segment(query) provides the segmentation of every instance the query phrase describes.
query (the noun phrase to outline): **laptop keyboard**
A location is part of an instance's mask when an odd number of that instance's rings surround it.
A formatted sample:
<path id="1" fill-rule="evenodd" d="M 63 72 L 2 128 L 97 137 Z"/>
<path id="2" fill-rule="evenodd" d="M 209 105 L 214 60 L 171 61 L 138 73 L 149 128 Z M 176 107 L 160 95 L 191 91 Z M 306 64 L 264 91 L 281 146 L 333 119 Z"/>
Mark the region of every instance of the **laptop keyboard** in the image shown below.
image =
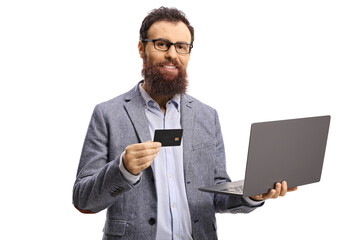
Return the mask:
<path id="1" fill-rule="evenodd" d="M 243 185 L 241 186 L 231 187 L 223 189 L 220 190 L 222 191 L 226 191 L 232 193 L 242 194 L 243 192 Z"/>

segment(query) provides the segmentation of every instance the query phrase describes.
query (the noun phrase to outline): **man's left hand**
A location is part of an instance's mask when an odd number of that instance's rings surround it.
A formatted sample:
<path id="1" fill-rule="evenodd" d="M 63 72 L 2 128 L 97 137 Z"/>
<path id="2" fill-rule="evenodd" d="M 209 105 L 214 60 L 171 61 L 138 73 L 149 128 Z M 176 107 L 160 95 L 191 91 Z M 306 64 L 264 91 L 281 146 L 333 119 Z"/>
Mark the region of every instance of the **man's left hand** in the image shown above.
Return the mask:
<path id="1" fill-rule="evenodd" d="M 268 193 L 264 194 L 262 194 L 250 197 L 253 200 L 257 201 L 261 201 L 269 199 L 275 199 L 279 197 L 280 196 L 285 196 L 287 192 L 297 191 L 297 187 L 292 188 L 288 188 L 287 186 L 287 182 L 285 181 L 281 182 L 283 183 L 276 183 L 275 188 L 275 189 L 270 190 Z"/>

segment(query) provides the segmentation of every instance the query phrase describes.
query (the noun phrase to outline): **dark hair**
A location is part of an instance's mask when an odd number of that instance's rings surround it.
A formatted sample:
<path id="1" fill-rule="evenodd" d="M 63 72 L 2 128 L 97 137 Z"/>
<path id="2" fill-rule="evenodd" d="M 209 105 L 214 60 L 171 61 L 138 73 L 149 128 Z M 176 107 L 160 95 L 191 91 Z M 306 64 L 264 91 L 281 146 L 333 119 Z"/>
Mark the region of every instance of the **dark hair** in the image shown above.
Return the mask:
<path id="1" fill-rule="evenodd" d="M 175 8 L 174 8 L 161 7 L 157 9 L 153 9 L 144 19 L 141 26 L 140 31 L 140 40 L 147 39 L 147 34 L 149 29 L 152 24 L 158 21 L 178 22 L 182 22 L 186 25 L 189 30 L 191 34 L 191 44 L 193 44 L 194 38 L 194 29 L 190 24 L 185 15 L 183 12 Z"/>

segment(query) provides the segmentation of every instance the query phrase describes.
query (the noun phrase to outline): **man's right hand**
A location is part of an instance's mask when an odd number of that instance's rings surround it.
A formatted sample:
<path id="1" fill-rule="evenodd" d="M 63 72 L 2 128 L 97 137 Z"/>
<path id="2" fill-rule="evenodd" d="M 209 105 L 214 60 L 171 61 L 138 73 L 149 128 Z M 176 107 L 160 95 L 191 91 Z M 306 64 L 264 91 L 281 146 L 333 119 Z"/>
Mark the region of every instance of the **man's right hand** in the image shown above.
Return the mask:
<path id="1" fill-rule="evenodd" d="M 123 155 L 123 163 L 127 171 L 134 175 L 138 174 L 143 170 L 149 167 L 152 163 L 158 152 L 160 151 L 161 143 L 157 142 L 147 141 L 147 142 L 136 144 L 130 145 L 126 147 L 125 152 Z"/>

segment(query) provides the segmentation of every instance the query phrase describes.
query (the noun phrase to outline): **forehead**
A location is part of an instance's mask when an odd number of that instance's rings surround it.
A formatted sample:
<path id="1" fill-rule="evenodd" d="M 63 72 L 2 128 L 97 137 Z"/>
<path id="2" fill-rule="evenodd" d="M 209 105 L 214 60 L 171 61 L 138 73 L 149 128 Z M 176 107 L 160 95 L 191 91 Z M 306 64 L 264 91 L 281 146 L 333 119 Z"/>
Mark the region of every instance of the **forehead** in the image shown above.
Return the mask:
<path id="1" fill-rule="evenodd" d="M 190 43 L 191 41 L 191 34 L 189 30 L 186 25 L 182 22 L 180 22 L 157 21 L 151 25 L 148 31 L 147 37 L 150 39 L 154 39 L 161 38 L 166 39 L 172 42 L 186 42 Z"/>

